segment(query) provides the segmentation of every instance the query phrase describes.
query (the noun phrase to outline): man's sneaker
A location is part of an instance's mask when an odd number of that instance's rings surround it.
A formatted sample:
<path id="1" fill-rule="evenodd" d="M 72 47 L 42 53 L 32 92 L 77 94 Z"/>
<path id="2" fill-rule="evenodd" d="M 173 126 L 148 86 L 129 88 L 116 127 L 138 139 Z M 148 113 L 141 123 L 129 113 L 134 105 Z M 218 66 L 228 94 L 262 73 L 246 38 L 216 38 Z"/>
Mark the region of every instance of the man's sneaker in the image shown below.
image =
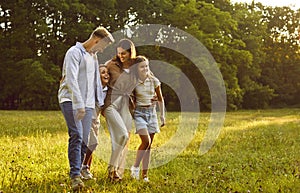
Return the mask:
<path id="1" fill-rule="evenodd" d="M 71 188 L 75 191 L 80 189 L 84 187 L 84 183 L 83 182 L 80 178 L 80 176 L 77 176 L 71 179 Z"/>
<path id="2" fill-rule="evenodd" d="M 139 180 L 139 178 L 140 168 L 138 167 L 131 166 L 133 167 L 130 168 L 131 172 L 131 177 L 135 179 Z"/>
<path id="3" fill-rule="evenodd" d="M 148 177 L 144 177 L 143 180 L 143 181 L 148 183 L 149 181 Z"/>
<path id="4" fill-rule="evenodd" d="M 81 173 L 82 179 L 87 180 L 93 179 L 93 176 L 89 170 L 89 168 L 86 164 L 86 166 L 83 166 L 81 170 Z"/>

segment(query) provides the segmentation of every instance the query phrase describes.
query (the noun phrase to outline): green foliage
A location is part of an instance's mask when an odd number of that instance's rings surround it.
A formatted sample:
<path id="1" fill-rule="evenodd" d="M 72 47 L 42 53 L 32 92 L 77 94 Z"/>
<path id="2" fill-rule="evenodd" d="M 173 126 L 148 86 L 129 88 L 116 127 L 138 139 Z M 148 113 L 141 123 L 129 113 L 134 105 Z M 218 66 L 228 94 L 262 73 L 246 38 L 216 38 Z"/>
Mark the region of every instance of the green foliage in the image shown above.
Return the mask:
<path id="1" fill-rule="evenodd" d="M 268 58 L 262 66 L 262 72 L 263 76 L 261 81 L 265 84 L 271 85 L 269 86 L 274 89 L 276 95 L 271 102 L 272 105 L 282 106 L 298 104 L 298 94 L 300 90 L 299 86 L 300 82 L 298 74 L 300 70 L 299 40 L 297 37 L 296 30 L 299 26 L 299 12 L 296 12 L 286 7 L 282 8 L 278 7 L 274 9 L 267 8 L 266 11 L 268 13 L 273 13 L 265 18 L 269 21 L 267 27 L 267 31 L 272 33 L 272 35 L 266 39 L 264 47 L 267 58 Z"/>
<path id="2" fill-rule="evenodd" d="M 52 76 L 56 74 L 50 74 L 50 70 L 54 71 L 58 71 L 56 66 L 53 66 L 47 73 L 43 65 L 40 61 L 35 61 L 31 59 L 25 59 L 18 62 L 14 65 L 12 67 L 8 67 L 7 71 L 10 72 L 4 79 L 4 84 L 6 85 L 3 89 L 2 95 L 4 103 L 4 108 L 35 109 L 55 109 L 58 107 L 53 106 L 57 101 L 55 95 L 57 91 L 52 89 L 57 85 L 57 81 Z M 45 93 L 49 93 L 46 96 Z"/>
<path id="3" fill-rule="evenodd" d="M 129 170 L 125 170 L 125 175 L 122 183 L 112 183 L 107 180 L 107 163 L 95 155 L 91 169 L 96 179 L 85 182 L 86 187 L 82 192 L 194 192 L 297 192 L 300 187 L 300 161 L 299 109 L 272 109 L 274 110 L 250 111 L 239 111 L 226 113 L 226 118 L 220 134 L 212 149 L 202 156 L 198 154 L 199 148 L 209 123 L 210 113 L 201 113 L 200 120 L 191 118 L 184 125 L 188 127 L 192 125 L 198 125 L 194 137 L 185 150 L 168 163 L 157 168 L 149 169 L 150 184 L 130 179 Z M 70 181 L 68 174 L 69 168 L 67 154 L 68 139 L 67 128 L 61 112 L 57 111 L 0 111 L 0 145 L 1 149 L 0 170 L 0 192 L 71 192 Z M 165 158 L 167 153 L 173 150 L 172 146 L 165 152 L 158 154 L 155 149 L 167 143 L 178 131 L 181 113 L 169 112 L 167 116 L 167 125 L 154 138 L 152 158 Z M 130 141 L 129 148 L 135 150 L 141 141 L 138 136 L 132 133 Z M 103 117 L 100 122 L 104 127 L 105 135 L 109 136 Z M 134 158 L 127 158 L 127 162 L 132 163 Z M 181 143 L 180 139 L 173 144 L 175 146 Z"/>
<path id="4" fill-rule="evenodd" d="M 298 34 L 300 12 L 287 7 L 268 7 L 254 2 L 250 4 L 242 3 L 231 4 L 230 0 L 207 0 L 203 1 L 193 0 L 104 0 L 100 1 L 94 0 L 77 1 L 65 0 L 40 0 L 30 1 L 4 0 L 0 5 L 0 22 L 1 26 L 0 39 L 1 45 L 0 66 L 2 70 L 0 74 L 0 102 L 0 109 L 50 109 L 57 108 L 56 93 L 58 81 L 60 77 L 59 70 L 61 68 L 66 50 L 77 41 L 81 42 L 87 39 L 91 31 L 97 26 L 101 25 L 106 27 L 112 32 L 142 24 L 161 24 L 179 28 L 196 37 L 210 52 L 219 66 L 225 83 L 227 95 L 227 106 L 229 110 L 245 108 L 264 108 L 275 106 L 299 105 L 300 79 L 298 75 L 300 71 L 299 41 Z M 138 48 L 139 53 L 147 56 L 151 59 L 166 61 L 181 69 L 190 79 L 199 97 L 201 107 L 209 111 L 211 103 L 209 89 L 201 73 L 193 71 L 193 66 L 186 58 L 167 49 L 148 46 L 150 47 Z M 34 93 L 21 95 L 15 90 L 20 90 L 16 83 L 23 85 L 20 81 L 25 80 L 18 77 L 24 77 L 23 72 L 33 81 L 35 76 L 40 72 L 42 81 L 35 82 L 29 92 L 35 92 L 39 86 L 43 92 L 36 100 L 41 102 L 42 94 L 49 103 L 39 102 L 32 104 Z M 31 69 L 38 72 L 16 71 L 25 59 L 31 59 Z M 169 93 L 170 104 L 176 104 L 178 100 L 175 93 L 171 92 L 169 88 L 165 87 L 165 93 Z M 174 37 L 167 37 L 162 41 L 171 41 Z M 20 103 L 20 95 L 25 102 Z M 150 39 L 156 34 L 149 34 Z M 11 77 L 17 77 L 13 82 Z M 184 84 L 178 86 L 184 88 Z"/>

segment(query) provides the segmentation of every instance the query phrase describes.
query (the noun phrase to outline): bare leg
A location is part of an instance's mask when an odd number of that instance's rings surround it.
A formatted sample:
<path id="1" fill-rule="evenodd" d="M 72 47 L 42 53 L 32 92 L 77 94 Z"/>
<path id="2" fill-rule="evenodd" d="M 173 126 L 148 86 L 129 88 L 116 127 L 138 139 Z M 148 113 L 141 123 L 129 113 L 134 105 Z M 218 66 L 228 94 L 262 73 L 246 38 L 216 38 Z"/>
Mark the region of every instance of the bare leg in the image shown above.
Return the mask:
<path id="1" fill-rule="evenodd" d="M 92 158 L 93 160 L 92 152 L 90 155 L 90 159 L 89 159 L 87 164 L 89 167 L 90 168 L 91 168 Z"/>
<path id="2" fill-rule="evenodd" d="M 155 133 L 151 134 L 150 135 L 150 143 L 147 149 L 144 154 L 142 162 L 142 174 L 143 178 L 147 177 L 148 168 L 150 161 L 150 153 L 151 147 L 154 137 Z"/>
<path id="3" fill-rule="evenodd" d="M 140 129 L 139 135 L 141 139 L 141 143 L 139 147 L 137 152 L 136 159 L 134 166 L 135 167 L 139 167 L 140 163 L 144 156 L 148 148 L 151 143 L 151 139 L 146 129 L 142 129 L 141 131 Z"/>
<path id="4" fill-rule="evenodd" d="M 88 165 L 90 167 L 92 159 L 92 153 L 93 153 L 88 147 L 87 150 L 84 161 L 83 160 L 83 165 Z"/>

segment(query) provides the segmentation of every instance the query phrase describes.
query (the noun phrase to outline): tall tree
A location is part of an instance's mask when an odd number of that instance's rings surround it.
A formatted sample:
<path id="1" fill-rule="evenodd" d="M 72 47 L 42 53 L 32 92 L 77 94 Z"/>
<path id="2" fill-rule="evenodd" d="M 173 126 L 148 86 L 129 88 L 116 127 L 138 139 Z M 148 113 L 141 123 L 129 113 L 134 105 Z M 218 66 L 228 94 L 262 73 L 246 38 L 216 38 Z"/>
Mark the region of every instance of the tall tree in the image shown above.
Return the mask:
<path id="1" fill-rule="evenodd" d="M 265 19 L 267 22 L 267 28 L 269 36 L 266 40 L 263 48 L 268 58 L 262 66 L 262 75 L 261 82 L 269 85 L 275 89 L 276 97 L 272 101 L 272 105 L 281 106 L 299 104 L 300 82 L 299 74 L 300 70 L 300 63 L 299 42 L 297 29 L 299 29 L 300 21 L 299 22 L 300 10 L 295 11 L 288 7 L 267 7 L 265 10 Z"/>
<path id="2" fill-rule="evenodd" d="M 171 23 L 175 26 L 185 30 L 191 34 L 204 44 L 205 46 L 210 52 L 218 64 L 223 76 L 225 83 L 227 95 L 227 104 L 229 109 L 235 109 L 239 108 L 242 101 L 242 95 L 243 93 L 238 84 L 237 75 L 237 67 L 233 60 L 232 54 L 236 53 L 241 47 L 239 41 L 232 38 L 232 34 L 237 28 L 237 24 L 228 12 L 222 11 L 210 4 L 200 1 L 183 1 L 178 3 L 174 9 L 173 17 L 170 17 Z M 206 89 L 206 91 L 200 86 L 207 85 L 203 79 L 197 87 L 197 91 L 204 91 L 200 97 L 206 102 L 210 101 L 210 96 Z M 193 71 L 190 67 L 188 71 Z"/>
<path id="3" fill-rule="evenodd" d="M 233 37 L 239 39 L 245 43 L 244 51 L 245 49 L 250 53 L 240 54 L 237 59 L 236 57 L 234 62 L 236 62 L 238 67 L 238 73 L 237 75 L 240 87 L 241 87 L 244 93 L 242 107 L 245 108 L 266 108 L 273 97 L 274 90 L 270 88 L 268 84 L 264 84 L 258 81 L 261 77 L 261 66 L 265 63 L 266 55 L 262 48 L 265 40 L 268 36 L 266 29 L 267 29 L 267 23 L 263 19 L 263 10 L 264 6 L 260 3 L 256 4 L 253 3 L 249 5 L 247 4 L 235 4 L 234 8 L 231 12 L 232 17 L 238 22 L 238 29 Z"/>
<path id="4" fill-rule="evenodd" d="M 17 108 L 19 104 L 20 98 L 19 93 L 9 92 L 10 89 L 7 89 L 7 87 L 12 87 L 19 82 L 18 77 L 13 75 L 17 73 L 22 73 L 22 71 L 18 72 L 20 69 L 17 63 L 22 60 L 28 58 L 35 58 L 38 56 L 40 36 L 38 36 L 38 32 L 43 29 L 43 25 L 39 23 L 40 19 L 40 15 L 36 9 L 27 9 L 34 7 L 34 3 L 30 1 L 21 1 L 13 0 L 1 3 L 1 22 L 2 26 L 1 37 L 1 45 L 0 49 L 1 53 L 4 53 L 0 55 L 1 64 L 1 68 L 7 70 L 1 73 L 1 83 L 6 86 L 1 89 L 1 98 L 3 102 L 8 108 Z M 15 79 L 11 79 L 11 77 L 15 77 Z"/>
<path id="5" fill-rule="evenodd" d="M 138 42 L 147 42 L 147 38 L 156 38 L 157 45 L 137 47 L 138 53 L 145 55 L 151 59 L 165 61 L 181 69 L 193 84 L 199 96 L 202 107 L 209 109 L 211 97 L 206 78 L 201 73 L 213 70 L 207 61 L 202 57 L 195 59 L 203 64 L 202 72 L 195 71 L 195 67 L 189 59 L 171 49 L 160 46 L 159 41 L 173 41 L 174 48 L 178 47 L 184 41 L 184 37 L 175 36 L 163 30 L 154 33 L 150 31 L 125 31 L 128 27 L 140 24 L 156 23 L 178 28 L 190 34 L 197 39 L 210 51 L 222 73 L 227 93 L 227 103 L 229 109 L 267 107 L 272 99 L 272 105 L 292 105 L 298 103 L 298 97 L 300 93 L 299 76 L 300 69 L 298 29 L 299 29 L 299 11 L 294 11 L 286 7 L 273 8 L 264 6 L 260 3 L 242 4 L 231 4 L 229 0 L 178 0 L 174 1 L 169 0 L 57 0 L 3 0 L 0 4 L 0 52 L 0 67 L 5 70 L 0 71 L 0 102 L 0 108 L 42 108 L 46 109 L 57 108 L 56 93 L 60 76 L 60 70 L 66 50 L 77 41 L 84 41 L 89 35 L 90 31 L 99 25 L 106 26 L 112 33 L 123 29 L 123 36 L 130 35 Z M 184 75 L 175 80 L 176 89 L 180 89 L 190 96 L 190 94 L 183 83 Z M 176 94 L 167 86 L 162 85 L 168 94 L 169 101 L 176 105 Z M 36 89 L 40 87 L 45 94 L 48 102 L 43 102 L 42 94 Z M 218 81 L 218 77 L 209 75 L 209 81 Z M 196 49 L 191 42 L 189 49 L 191 54 Z M 147 37 L 137 33 L 148 33 Z M 31 104 L 34 99 L 39 102 Z M 109 59 L 102 56 L 104 60 Z"/>

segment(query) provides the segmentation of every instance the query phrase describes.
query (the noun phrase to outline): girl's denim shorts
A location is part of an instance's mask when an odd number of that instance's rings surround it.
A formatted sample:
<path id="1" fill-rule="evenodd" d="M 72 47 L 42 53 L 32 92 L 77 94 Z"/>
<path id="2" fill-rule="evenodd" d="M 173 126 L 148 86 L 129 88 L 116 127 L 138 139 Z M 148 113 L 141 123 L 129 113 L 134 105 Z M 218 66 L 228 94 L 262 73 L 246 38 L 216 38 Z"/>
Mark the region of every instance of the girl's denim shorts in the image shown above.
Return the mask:
<path id="1" fill-rule="evenodd" d="M 136 129 L 136 133 L 138 133 L 139 130 L 143 129 L 147 129 L 149 134 L 155 133 L 159 133 L 160 131 L 159 129 L 157 115 L 155 106 L 145 107 L 141 107 L 137 106 L 134 112 L 134 120 Z"/>

